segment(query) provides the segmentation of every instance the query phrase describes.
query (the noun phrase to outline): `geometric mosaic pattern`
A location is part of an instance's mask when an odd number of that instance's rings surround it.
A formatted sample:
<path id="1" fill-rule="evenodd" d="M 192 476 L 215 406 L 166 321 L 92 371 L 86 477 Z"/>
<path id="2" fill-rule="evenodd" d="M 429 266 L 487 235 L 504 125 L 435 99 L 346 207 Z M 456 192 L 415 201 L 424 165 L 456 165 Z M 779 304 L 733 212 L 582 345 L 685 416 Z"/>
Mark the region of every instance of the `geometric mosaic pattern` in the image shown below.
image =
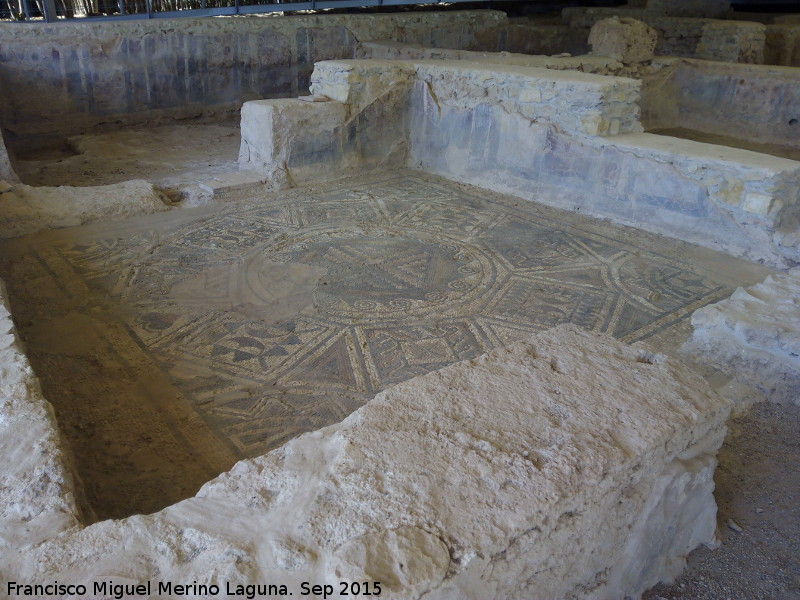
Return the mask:
<path id="1" fill-rule="evenodd" d="M 337 422 L 385 387 L 567 321 L 629 341 L 641 340 L 687 317 L 698 307 L 726 296 L 730 290 L 694 273 L 687 264 L 639 248 L 624 239 L 559 221 L 558 214 L 512 198 L 491 199 L 440 179 L 402 171 L 329 186 L 319 195 L 291 191 L 281 196 L 228 203 L 219 213 L 168 232 L 144 231 L 117 239 L 73 240 L 55 249 L 87 287 L 107 295 L 123 307 L 128 331 L 186 396 L 207 425 L 228 441 L 240 457 L 259 455 L 302 432 Z"/>

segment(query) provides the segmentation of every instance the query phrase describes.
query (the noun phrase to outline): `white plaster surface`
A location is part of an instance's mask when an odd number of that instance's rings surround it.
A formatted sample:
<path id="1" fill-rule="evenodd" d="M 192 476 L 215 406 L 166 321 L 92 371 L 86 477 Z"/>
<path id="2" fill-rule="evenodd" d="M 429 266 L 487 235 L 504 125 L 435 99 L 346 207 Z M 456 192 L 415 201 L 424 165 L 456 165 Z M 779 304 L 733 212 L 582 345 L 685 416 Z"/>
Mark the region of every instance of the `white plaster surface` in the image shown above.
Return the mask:
<path id="1" fill-rule="evenodd" d="M 55 187 L 39 187 L 17 184 L 10 191 L 0 194 L 0 239 L 21 236 L 44 229 L 75 226 L 99 220 L 118 219 L 167 210 L 166 200 L 151 183 L 141 180 L 131 180 L 120 183 L 102 186 L 84 187 L 61 186 Z"/>
<path id="2" fill-rule="evenodd" d="M 245 461 L 204 486 L 196 496 L 157 513 L 79 527 L 68 488 L 46 485 L 32 503 L 49 507 L 49 540 L 35 530 L 12 536 L 19 520 L 7 510 L 0 523 L 4 544 L 0 549 L 3 579 L 22 583 L 53 582 L 134 584 L 166 582 L 226 585 L 283 584 L 298 597 L 303 582 L 335 584 L 340 581 L 381 582 L 384 598 L 575 598 L 620 599 L 676 575 L 691 548 L 714 542 L 715 512 L 712 475 L 730 407 L 701 377 L 671 358 L 564 325 L 497 351 L 411 380 L 384 391 L 339 424 L 303 436 L 262 457 Z M 16 426 L 1 429 L 3 448 L 33 436 L 56 448 L 50 422 L 40 432 Z M 30 504 L 30 487 L 42 470 L 24 468 L 5 505 Z M 3 423 L 43 409 L 44 401 L 36 395 L 33 408 L 4 403 Z M 5 391 L 19 369 L 6 361 L 2 386 Z M 18 468 L 4 460 L 5 471 Z"/>
<path id="3" fill-rule="evenodd" d="M 684 349 L 736 376 L 740 381 L 758 388 L 774 401 L 800 404 L 800 268 L 794 268 L 786 272 L 768 276 L 763 282 L 747 288 L 738 288 L 729 299 L 704 307 L 693 314 L 692 323 L 695 329 L 692 337 Z"/>

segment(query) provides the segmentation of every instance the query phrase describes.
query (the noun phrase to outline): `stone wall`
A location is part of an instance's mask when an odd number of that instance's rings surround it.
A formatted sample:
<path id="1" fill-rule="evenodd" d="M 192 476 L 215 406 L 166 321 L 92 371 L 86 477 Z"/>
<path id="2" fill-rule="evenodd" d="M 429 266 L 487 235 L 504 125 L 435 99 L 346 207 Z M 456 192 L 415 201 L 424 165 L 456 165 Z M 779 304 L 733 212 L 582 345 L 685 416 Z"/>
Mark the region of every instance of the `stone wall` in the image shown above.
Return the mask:
<path id="1" fill-rule="evenodd" d="M 662 59 L 663 71 L 669 74 L 667 81 L 659 76 L 659 87 L 645 85 L 644 104 L 648 127 L 680 127 L 757 142 L 780 144 L 800 149 L 800 69 L 759 65 L 723 64 L 709 61 Z M 644 77 L 658 77 L 654 74 Z"/>
<path id="2" fill-rule="evenodd" d="M 314 63 L 323 59 L 352 58 L 359 40 L 387 39 L 436 46 L 473 49 L 497 49 L 499 33 L 507 23 L 505 14 L 493 10 L 362 15 L 281 16 L 255 16 L 228 18 L 44 24 L 38 25 L 0 23 L 0 82 L 5 100 L 0 104 L 0 125 L 15 134 L 70 134 L 105 123 L 142 123 L 161 118 L 184 118 L 238 110 L 243 101 L 268 97 L 293 97 L 306 92 Z"/>
<path id="3" fill-rule="evenodd" d="M 457 180 L 557 206 L 615 220 L 774 265 L 783 265 L 800 260 L 799 246 L 784 235 L 796 224 L 800 207 L 800 162 L 741 150 L 639 132 L 639 81 L 618 77 L 602 77 L 579 72 L 501 65 L 484 61 L 383 61 L 357 60 L 318 63 L 311 89 L 338 104 L 309 103 L 303 114 L 337 112 L 352 123 L 364 106 L 375 112 L 383 94 L 392 99 L 394 120 L 400 127 L 376 130 L 389 133 L 370 147 L 383 155 L 363 155 L 355 141 L 347 146 L 341 134 L 317 153 L 302 152 L 303 159 L 288 167 L 288 181 L 307 182 L 328 179 L 360 163 L 366 166 L 404 164 Z M 285 165 L 269 158 L 275 147 L 286 144 L 281 156 L 291 156 L 294 150 L 312 145 L 316 129 L 271 119 L 279 101 L 265 101 L 259 108 L 264 118 L 248 122 L 242 133 L 242 167 L 268 171 Z M 409 97 L 405 104 L 397 101 L 404 93 Z M 391 82 L 380 76 L 390 72 Z M 255 146 L 268 149 L 253 153 Z"/>
<path id="4" fill-rule="evenodd" d="M 658 57 L 649 64 L 627 66 L 611 58 L 591 55 L 566 57 L 452 50 L 381 42 L 370 42 L 360 45 L 359 56 L 366 58 L 401 60 L 458 60 L 498 65 L 499 69 L 513 66 L 578 71 L 589 73 L 635 78 L 641 81 L 641 120 L 645 129 L 684 128 L 751 141 L 800 147 L 800 72 L 796 69 L 744 64 L 721 64 L 715 61 Z"/>
<path id="5" fill-rule="evenodd" d="M 578 34 L 566 24 L 560 23 L 538 22 L 534 19 L 516 19 L 509 22 L 506 28 L 498 49 L 515 53 L 538 55 L 552 55 L 564 53 L 577 54 L 585 54 L 588 48 L 586 37 Z"/>
<path id="6" fill-rule="evenodd" d="M 643 4 L 645 9 L 649 12 L 667 16 L 690 17 L 720 18 L 725 16 L 732 6 L 730 0 L 647 0 L 645 1 L 629 3 L 630 4 Z"/>
<path id="7" fill-rule="evenodd" d="M 800 163 L 755 153 L 648 134 L 630 134 L 606 137 L 572 136 L 559 132 L 545 123 L 532 123 L 519 114 L 511 114 L 496 105 L 482 104 L 471 110 L 445 103 L 419 83 L 415 86 L 411 128 L 411 166 L 461 181 L 580 212 L 590 214 L 697 243 L 736 255 L 773 264 L 798 260 L 797 248 L 780 248 L 775 233 L 795 222 L 800 184 Z"/>
<path id="8" fill-rule="evenodd" d="M 769 24 L 766 29 L 766 38 L 764 64 L 787 66 L 800 67 L 800 25 L 794 24 Z"/>
<path id="9" fill-rule="evenodd" d="M 312 583 L 332 596 L 353 582 L 387 599 L 499 598 L 525 600 L 535 597 L 609 600 L 638 595 L 654 583 L 676 577 L 693 547 L 714 542 L 716 506 L 712 494 L 716 453 L 722 442 L 730 405 L 684 364 L 640 346 L 627 346 L 609 337 L 565 326 L 387 389 L 339 424 L 304 435 L 263 456 L 242 462 L 204 486 L 197 495 L 157 513 L 78 526 L 69 491 L 31 472 L 20 483 L 43 483 L 38 496 L 19 486 L 3 504 L 0 555 L 3 582 L 86 584 L 90 597 L 136 597 L 133 585 L 150 586 L 152 596 L 309 595 Z M 0 430 L 9 441 L 28 432 L 22 421 L 43 408 L 40 402 L 15 414 L 14 427 Z M 5 446 L 23 464 L 45 460 L 37 448 Z M 36 508 L 45 499 L 52 503 L 50 529 L 37 529 Z M 14 513 L 32 529 L 13 538 Z M 187 584 L 189 592 L 163 592 L 163 583 Z M 18 469 L 14 460 L 2 462 L 2 474 Z M 52 420 L 43 435 L 53 438 Z M 218 585 L 217 594 L 199 590 Z M 94 582 L 106 588 L 97 594 Z"/>
<path id="10" fill-rule="evenodd" d="M 270 186 L 279 188 L 299 182 L 319 181 L 376 168 L 405 164 L 408 152 L 406 104 L 414 65 L 395 62 L 369 61 L 367 68 L 357 68 L 358 60 L 347 63 L 327 62 L 313 72 L 311 89 L 318 95 L 301 99 L 285 99 L 246 102 L 242 109 L 242 137 L 239 161 L 241 166 L 267 174 Z"/>
<path id="11" fill-rule="evenodd" d="M 638 119 L 639 82 L 630 79 L 600 77 L 576 72 L 561 73 L 544 69 L 507 67 L 498 75 L 494 66 L 460 61 L 400 61 L 355 60 L 319 62 L 313 74 L 311 92 L 333 102 L 308 102 L 301 100 L 274 100 L 247 102 L 242 109 L 242 139 L 240 162 L 242 167 L 271 173 L 275 185 L 296 181 L 316 181 L 347 174 L 350 170 L 405 164 L 409 154 L 408 101 L 416 102 L 409 94 L 413 82 L 421 82 L 443 106 L 453 104 L 472 111 L 490 103 L 533 122 L 547 122 L 565 133 L 597 135 L 641 130 Z M 474 94 L 476 88 L 486 91 L 482 94 Z"/>
<path id="12" fill-rule="evenodd" d="M 686 57 L 727 62 L 762 63 L 764 59 L 764 50 L 766 35 L 766 26 L 760 23 L 741 21 L 673 17 L 663 16 L 635 8 L 568 8 L 563 10 L 563 17 L 570 27 L 578 31 L 587 38 L 591 28 L 597 21 L 614 16 L 633 18 L 644 22 L 658 31 L 658 40 L 655 51 L 657 55 L 664 55 Z"/>

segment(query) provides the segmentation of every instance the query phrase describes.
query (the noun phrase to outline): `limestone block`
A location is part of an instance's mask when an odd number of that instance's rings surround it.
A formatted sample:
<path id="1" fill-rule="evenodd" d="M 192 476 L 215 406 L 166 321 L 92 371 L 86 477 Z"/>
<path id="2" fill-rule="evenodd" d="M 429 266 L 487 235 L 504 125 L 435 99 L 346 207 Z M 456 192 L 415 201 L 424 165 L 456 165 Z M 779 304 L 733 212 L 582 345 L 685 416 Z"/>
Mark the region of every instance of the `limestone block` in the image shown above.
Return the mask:
<path id="1" fill-rule="evenodd" d="M 518 114 L 533 122 L 551 124 L 560 131 L 580 135 L 611 135 L 612 130 L 619 132 L 641 131 L 638 105 L 641 83 L 635 80 L 621 77 L 604 77 L 588 73 L 522 66 L 500 66 L 484 61 L 421 60 L 413 62 L 418 80 L 423 81 L 439 109 L 447 106 L 462 110 L 473 110 L 482 105 L 482 111 L 497 105 L 507 112 Z"/>
<path id="2" fill-rule="evenodd" d="M 407 93 L 413 82 L 414 71 L 413 66 L 401 61 L 355 60 L 346 61 L 324 61 L 316 64 L 311 79 L 311 90 L 313 94 L 323 95 L 361 111 L 367 106 L 390 95 Z"/>
<path id="3" fill-rule="evenodd" d="M 231 191 L 256 188 L 261 186 L 267 182 L 267 178 L 263 173 L 247 170 L 237 172 L 220 174 L 209 180 L 203 181 L 198 184 L 200 188 L 215 195 L 222 194 Z"/>
<path id="4" fill-rule="evenodd" d="M 766 194 L 754 192 L 746 193 L 742 207 L 745 211 L 762 216 L 766 216 L 773 212 L 781 204 L 773 196 Z"/>
<path id="5" fill-rule="evenodd" d="M 703 27 L 702 35 L 696 47 L 695 56 L 702 59 L 741 63 L 759 64 L 764 62 L 764 56 L 766 41 L 766 26 L 762 24 L 742 21 L 712 21 L 707 22 Z"/>
<path id="6" fill-rule="evenodd" d="M 661 56 L 676 56 L 728 62 L 762 63 L 765 40 L 765 25 L 754 22 L 682 17 L 684 16 L 664 16 L 648 9 L 625 7 L 569 7 L 562 10 L 562 17 L 575 31 L 585 31 L 588 37 L 591 26 L 601 20 L 616 17 L 621 19 L 632 18 L 643 22 L 657 31 L 658 38 L 655 49 L 655 54 Z"/>
<path id="7" fill-rule="evenodd" d="M 302 171 L 305 165 L 313 164 L 319 176 L 332 173 L 336 168 L 342 166 L 343 152 L 341 142 L 342 131 L 347 119 L 347 107 L 339 102 L 307 102 L 297 99 L 247 101 L 241 108 L 241 141 L 239 159 L 240 169 L 255 171 L 262 174 L 269 186 L 279 189 L 291 185 L 292 180 L 291 169 Z M 306 177 L 298 172 L 297 177 L 302 180 Z"/>
<path id="8" fill-rule="evenodd" d="M 132 180 L 109 185 L 85 187 L 60 186 L 56 187 L 37 187 L 20 184 L 15 186 L 13 190 L 0 195 L 0 239 L 25 235 L 42 229 L 75 226 L 99 220 L 124 218 L 168 210 L 167 199 L 150 183 L 143 180 Z"/>
<path id="9" fill-rule="evenodd" d="M 16 183 L 20 181 L 13 167 L 13 161 L 11 156 L 7 149 L 2 132 L 0 132 L 0 178 L 13 183 Z M 4 90 L 0 89 L 0 91 L 4 93 Z"/>
<path id="10" fill-rule="evenodd" d="M 709 362 L 729 373 L 742 382 L 757 387 L 775 402 L 800 404 L 800 268 L 794 268 L 789 271 L 768 276 L 765 281 L 748 288 L 738 288 L 729 299 L 705 307 L 695 312 L 692 317 L 694 331 L 692 339 L 684 346 L 685 350 L 704 362 Z"/>
<path id="11" fill-rule="evenodd" d="M 223 592 L 238 585 L 280 583 L 295 596 L 301 595 L 302 583 L 371 585 L 380 580 L 383 597 L 401 599 L 572 598 L 608 600 L 637 595 L 659 580 L 674 577 L 695 545 L 714 542 L 716 508 L 712 493 L 716 451 L 723 440 L 730 404 L 715 394 L 704 379 L 674 359 L 569 326 L 564 326 L 387 389 L 339 424 L 306 434 L 261 457 L 245 461 L 204 486 L 196 496 L 157 513 L 70 530 L 36 545 L 17 544 L 0 550 L 5 577 L 18 581 L 107 581 L 134 583 L 165 581 L 219 585 Z"/>
<path id="12" fill-rule="evenodd" d="M 657 40 L 657 32 L 643 22 L 627 17 L 613 17 L 598 21 L 591 29 L 589 36 L 589 42 L 593 54 L 610 57 L 627 64 L 651 61 L 654 57 L 654 51 Z"/>

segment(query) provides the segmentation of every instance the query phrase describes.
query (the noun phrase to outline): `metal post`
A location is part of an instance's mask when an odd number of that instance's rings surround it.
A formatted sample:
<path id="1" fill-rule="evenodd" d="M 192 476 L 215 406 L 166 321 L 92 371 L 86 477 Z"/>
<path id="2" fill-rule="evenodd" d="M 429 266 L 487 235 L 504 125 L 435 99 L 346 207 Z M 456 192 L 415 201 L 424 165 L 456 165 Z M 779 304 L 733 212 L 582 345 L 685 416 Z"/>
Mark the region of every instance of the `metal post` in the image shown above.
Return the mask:
<path id="1" fill-rule="evenodd" d="M 124 0 L 118 0 L 118 6 L 120 16 L 125 14 L 125 9 Z"/>
<path id="2" fill-rule="evenodd" d="M 152 5 L 151 0 L 145 0 L 146 9 L 147 13 L 147 18 L 150 19 L 152 18 Z"/>
<path id="3" fill-rule="evenodd" d="M 44 13 L 44 17 L 45 21 L 49 23 L 57 20 L 57 12 L 55 2 L 55 0 L 42 0 L 42 8 Z"/>

